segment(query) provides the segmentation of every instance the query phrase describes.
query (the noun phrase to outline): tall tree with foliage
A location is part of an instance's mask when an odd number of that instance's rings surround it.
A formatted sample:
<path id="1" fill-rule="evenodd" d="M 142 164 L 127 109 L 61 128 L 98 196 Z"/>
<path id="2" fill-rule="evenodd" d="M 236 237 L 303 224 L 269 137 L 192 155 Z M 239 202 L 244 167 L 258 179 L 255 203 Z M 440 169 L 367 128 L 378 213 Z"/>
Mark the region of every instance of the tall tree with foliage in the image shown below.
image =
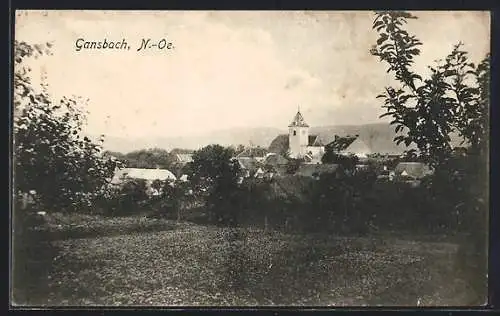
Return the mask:
<path id="1" fill-rule="evenodd" d="M 74 98 L 63 98 L 57 101 L 52 100 L 48 92 L 48 87 L 44 84 L 40 87 L 35 87 L 30 76 L 30 71 L 25 62 L 27 58 L 31 58 L 50 53 L 50 44 L 44 45 L 30 45 L 26 43 L 16 41 L 14 55 L 14 120 L 13 124 L 14 140 L 13 149 L 14 157 L 15 193 L 36 191 L 37 205 L 46 210 L 66 210 L 81 206 L 81 203 L 91 203 L 93 198 L 112 176 L 116 166 L 116 162 L 113 158 L 103 156 L 101 150 L 101 143 L 94 143 L 88 138 L 82 135 L 82 129 L 85 123 L 85 113 L 82 108 L 81 100 Z"/>
<path id="2" fill-rule="evenodd" d="M 472 283 L 478 295 L 477 300 L 484 300 L 486 287 L 487 241 L 488 183 L 487 153 L 488 149 L 488 125 L 490 62 L 489 53 L 477 66 L 470 61 L 467 52 L 462 49 L 462 43 L 457 43 L 443 60 L 430 68 L 430 77 L 426 78 L 414 72 L 411 67 L 415 58 L 419 56 L 422 43 L 414 35 L 410 35 L 404 28 L 409 19 L 417 19 L 412 13 L 398 11 L 376 12 L 373 27 L 380 36 L 370 52 L 388 65 L 387 72 L 392 73 L 399 84 L 394 87 L 387 87 L 384 94 L 377 96 L 384 99 L 385 116 L 390 116 L 397 132 L 402 132 L 395 139 L 396 143 L 415 144 L 418 149 L 415 154 L 419 158 L 435 167 L 435 175 L 429 179 L 427 194 L 429 205 L 436 212 L 442 212 L 450 225 L 451 219 L 455 215 L 457 223 L 456 227 L 462 234 L 466 234 L 463 257 L 459 258 L 460 263 L 473 268 L 467 273 L 474 276 Z M 465 156 L 453 156 L 450 135 L 453 131 L 462 137 L 468 148 Z"/>
<path id="3" fill-rule="evenodd" d="M 41 287 L 46 285 L 47 275 L 57 250 L 34 226 L 44 224 L 30 210 L 58 211 L 78 208 L 92 201 L 102 186 L 111 176 L 115 168 L 115 161 L 101 157 L 100 144 L 93 143 L 81 133 L 85 118 L 77 99 L 67 98 L 54 102 L 49 95 L 47 85 L 38 86 L 33 83 L 27 61 L 31 59 L 50 54 L 51 44 L 33 45 L 16 41 L 14 45 L 13 144 L 12 148 L 14 177 L 13 182 L 14 203 L 13 214 L 13 294 L 15 303 L 28 303 L 35 298 L 31 290 L 44 291 Z M 34 207 L 22 210 L 19 206 L 20 196 L 36 191 Z"/>
<path id="4" fill-rule="evenodd" d="M 196 193 L 206 199 L 208 209 L 212 218 L 221 223 L 234 223 L 236 219 L 236 212 L 239 210 L 237 205 L 234 205 L 236 193 L 238 189 L 237 181 L 240 173 L 239 163 L 232 158 L 234 154 L 233 150 L 219 145 L 209 145 L 197 151 L 193 155 L 193 161 L 189 164 L 187 169 L 190 174 L 190 179 Z"/>
<path id="5" fill-rule="evenodd" d="M 382 116 L 391 116 L 396 132 L 402 132 L 395 140 L 406 145 L 415 144 L 418 149 L 418 155 L 435 166 L 446 160 L 452 152 L 450 134 L 457 131 L 473 149 L 484 148 L 487 137 L 487 119 L 488 111 L 487 92 L 489 88 L 486 78 L 489 78 L 489 54 L 478 67 L 470 61 L 466 52 L 462 50 L 462 43 L 457 44 L 443 62 L 430 67 L 430 77 L 425 79 L 413 71 L 412 67 L 414 60 L 420 53 L 421 41 L 403 28 L 409 19 L 417 19 L 412 13 L 398 11 L 376 12 L 373 27 L 380 36 L 370 52 L 388 65 L 387 72 L 393 73 L 400 85 L 393 87 L 387 87 L 384 93 L 377 97 L 384 99 L 386 111 Z"/>
<path id="6" fill-rule="evenodd" d="M 174 157 L 166 150 L 159 148 L 152 148 L 150 149 L 143 149 L 135 151 L 130 152 L 125 154 L 123 158 L 126 162 L 127 167 L 134 168 L 147 168 L 151 169 L 158 168 L 170 168 L 174 162 Z"/>

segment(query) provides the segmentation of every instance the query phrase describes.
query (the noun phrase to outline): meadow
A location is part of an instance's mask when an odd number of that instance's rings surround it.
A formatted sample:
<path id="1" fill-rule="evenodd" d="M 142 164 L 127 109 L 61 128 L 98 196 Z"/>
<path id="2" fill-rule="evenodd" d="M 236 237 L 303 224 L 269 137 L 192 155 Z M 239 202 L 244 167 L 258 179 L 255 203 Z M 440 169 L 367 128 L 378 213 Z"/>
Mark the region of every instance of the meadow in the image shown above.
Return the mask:
<path id="1" fill-rule="evenodd" d="M 457 266 L 459 245 L 450 238 L 439 239 L 434 236 L 408 239 L 389 235 L 365 237 L 343 237 L 324 233 L 290 234 L 277 231 L 266 231 L 260 228 L 231 228 L 139 216 L 107 218 L 95 215 L 64 215 L 56 213 L 45 217 L 46 235 L 58 252 L 38 287 L 27 296 L 28 304 L 46 306 L 271 306 L 279 305 L 294 306 L 352 306 L 377 305 L 412 306 L 464 305 L 475 299 L 466 281 L 467 277 Z"/>

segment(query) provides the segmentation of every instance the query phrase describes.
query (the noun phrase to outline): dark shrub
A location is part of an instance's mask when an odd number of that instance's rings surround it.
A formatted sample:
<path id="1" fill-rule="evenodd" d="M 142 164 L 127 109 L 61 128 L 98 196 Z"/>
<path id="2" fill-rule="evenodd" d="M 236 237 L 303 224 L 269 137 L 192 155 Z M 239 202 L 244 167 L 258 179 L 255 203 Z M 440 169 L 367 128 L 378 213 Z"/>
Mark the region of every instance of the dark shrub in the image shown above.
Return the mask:
<path id="1" fill-rule="evenodd" d="M 147 183 L 143 180 L 131 179 L 120 185 L 109 186 L 102 190 L 101 194 L 96 202 L 96 208 L 98 208 L 100 213 L 107 216 L 123 216 L 136 214 L 142 210 L 150 202 L 150 198 L 147 193 Z"/>

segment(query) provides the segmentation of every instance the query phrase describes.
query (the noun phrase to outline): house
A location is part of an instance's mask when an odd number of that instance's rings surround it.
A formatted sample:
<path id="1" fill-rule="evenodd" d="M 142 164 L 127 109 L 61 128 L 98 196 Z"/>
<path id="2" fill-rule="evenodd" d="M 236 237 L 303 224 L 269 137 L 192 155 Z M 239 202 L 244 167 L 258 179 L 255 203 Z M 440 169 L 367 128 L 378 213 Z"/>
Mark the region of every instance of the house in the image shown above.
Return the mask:
<path id="1" fill-rule="evenodd" d="M 176 179 L 175 175 L 171 171 L 164 169 L 153 169 L 131 168 L 123 168 L 116 171 L 110 183 L 113 185 L 121 185 L 130 180 L 136 179 L 137 180 L 142 180 L 146 182 L 147 195 L 159 195 L 160 191 L 152 186 L 153 182 L 158 181 L 175 181 Z"/>
<path id="2" fill-rule="evenodd" d="M 358 171 L 362 171 L 369 170 L 369 165 L 365 164 L 356 164 L 355 168 L 357 172 Z"/>
<path id="3" fill-rule="evenodd" d="M 247 178 L 253 176 L 262 165 L 258 160 L 254 158 L 245 157 L 241 157 L 239 158 L 235 158 L 238 162 L 241 170 L 242 172 L 242 177 Z"/>
<path id="4" fill-rule="evenodd" d="M 258 178 L 259 179 L 263 178 L 266 173 L 260 166 L 254 173 L 253 176 L 254 178 Z"/>
<path id="5" fill-rule="evenodd" d="M 175 175 L 170 171 L 166 169 L 153 169 L 131 168 L 124 168 L 116 171 L 111 181 L 111 184 L 121 184 L 128 179 L 137 179 L 144 180 L 148 183 L 151 183 L 156 180 L 165 181 L 171 180 L 175 182 L 176 178 Z"/>
<path id="6" fill-rule="evenodd" d="M 235 157 L 238 159 L 245 158 L 250 158 L 254 159 L 258 161 L 263 161 L 268 153 L 268 150 L 264 148 L 259 147 L 256 147 L 252 148 L 247 148 L 245 149 Z"/>
<path id="7" fill-rule="evenodd" d="M 432 169 L 426 164 L 419 162 L 401 162 L 395 167 L 394 172 L 394 176 L 399 179 L 404 180 L 419 180 L 433 173 Z"/>
<path id="8" fill-rule="evenodd" d="M 363 140 L 358 137 L 356 137 L 341 153 L 341 154 L 348 155 L 354 155 L 358 157 L 359 158 L 366 158 L 371 154 L 375 152 L 363 141 Z"/>

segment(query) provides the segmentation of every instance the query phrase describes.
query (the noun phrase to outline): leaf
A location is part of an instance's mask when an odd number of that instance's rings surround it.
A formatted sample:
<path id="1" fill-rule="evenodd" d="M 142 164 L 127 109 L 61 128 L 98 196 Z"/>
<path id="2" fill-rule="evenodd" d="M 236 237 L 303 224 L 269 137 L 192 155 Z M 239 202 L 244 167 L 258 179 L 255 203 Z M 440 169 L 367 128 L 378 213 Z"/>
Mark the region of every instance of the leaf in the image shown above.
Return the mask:
<path id="1" fill-rule="evenodd" d="M 388 35 L 384 33 L 381 33 L 379 39 L 377 40 L 377 44 L 380 45 L 385 41 L 388 39 Z"/>
<path id="2" fill-rule="evenodd" d="M 379 26 L 383 26 L 384 23 L 381 21 L 374 20 L 376 21 L 373 23 L 372 29 L 375 29 L 379 27 Z"/>
<path id="3" fill-rule="evenodd" d="M 386 50 L 388 48 L 394 49 L 394 45 L 389 43 L 382 45 L 380 48 L 381 51 Z"/>

